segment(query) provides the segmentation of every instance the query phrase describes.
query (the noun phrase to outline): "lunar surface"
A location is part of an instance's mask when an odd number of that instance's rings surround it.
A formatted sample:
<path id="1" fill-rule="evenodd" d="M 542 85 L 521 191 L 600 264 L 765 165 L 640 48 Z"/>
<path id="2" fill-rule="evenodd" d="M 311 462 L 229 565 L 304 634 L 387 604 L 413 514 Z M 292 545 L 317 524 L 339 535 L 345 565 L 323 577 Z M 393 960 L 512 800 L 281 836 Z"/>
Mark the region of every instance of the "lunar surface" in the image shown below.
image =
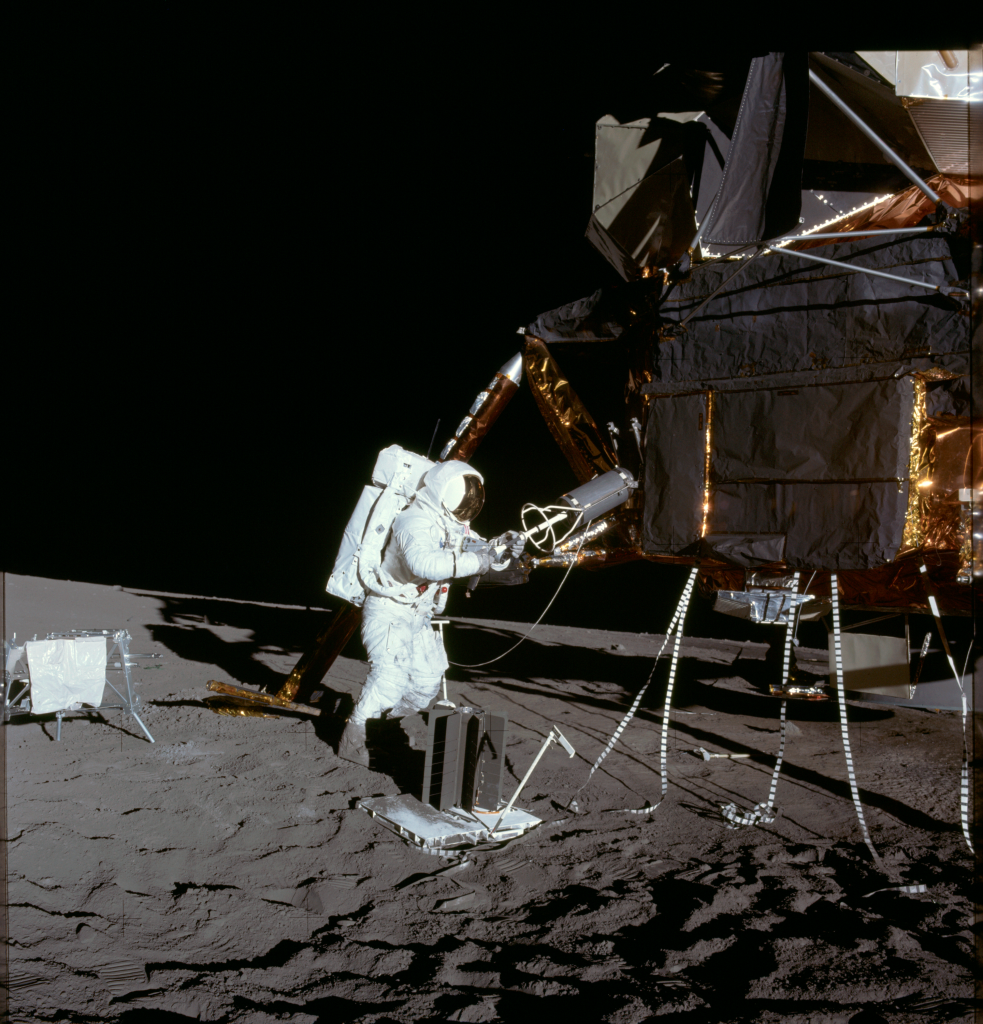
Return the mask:
<path id="1" fill-rule="evenodd" d="M 133 718 L 116 710 L 68 715 L 58 742 L 54 716 L 15 716 L 5 725 L 10 1003 L 12 1021 L 248 1022 L 523 1021 L 556 1011 L 559 1019 L 630 1024 L 657 1018 L 718 1024 L 774 1024 L 969 1021 L 973 1009 L 972 858 L 960 828 L 961 714 L 851 702 L 849 732 L 863 812 L 879 862 L 865 844 L 851 794 L 836 702 L 789 701 L 786 750 L 771 823 L 729 828 L 721 806 L 749 810 L 767 798 L 779 740 L 779 701 L 767 692 L 780 667 L 762 642 L 685 638 L 668 726 L 664 800 L 660 750 L 669 660 L 665 651 L 638 712 L 588 783 L 590 770 L 651 673 L 662 636 L 543 625 L 514 652 L 486 667 L 448 672 L 449 699 L 508 716 L 505 795 L 510 797 L 554 725 L 577 751 L 550 746 L 517 802 L 543 824 L 503 846 L 442 858 L 414 848 L 356 806 L 359 798 L 421 792 L 426 726 L 424 716 L 375 724 L 370 768 L 338 759 L 337 736 L 368 669 L 355 639 L 324 680 L 320 716 L 284 712 L 273 718 L 219 716 L 204 704 L 209 679 L 274 692 L 322 627 L 330 612 L 133 590 L 6 574 L 6 638 L 77 628 L 126 628 L 133 652 L 164 655 L 132 670 L 148 741 Z M 454 617 L 445 637 L 451 660 L 471 664 L 495 658 L 529 629 L 522 623 Z"/>

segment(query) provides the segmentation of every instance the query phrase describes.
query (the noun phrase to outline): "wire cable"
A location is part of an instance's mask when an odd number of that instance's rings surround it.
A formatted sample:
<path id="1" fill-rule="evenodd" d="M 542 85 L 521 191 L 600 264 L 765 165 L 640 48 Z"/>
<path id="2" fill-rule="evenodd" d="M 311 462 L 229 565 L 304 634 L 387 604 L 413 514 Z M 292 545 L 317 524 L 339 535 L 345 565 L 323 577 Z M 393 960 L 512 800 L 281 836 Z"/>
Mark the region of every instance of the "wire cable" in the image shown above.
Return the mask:
<path id="1" fill-rule="evenodd" d="M 646 806 L 640 810 L 624 809 L 623 813 L 647 814 L 655 811 L 667 794 L 667 776 L 666 761 L 670 708 L 674 681 L 683 638 L 683 624 L 699 568 L 695 565 L 691 570 L 673 617 L 648 677 L 629 710 L 615 730 L 608 743 L 591 768 L 587 780 L 577 791 L 568 803 L 566 809 L 579 813 L 577 798 L 590 782 L 595 772 L 613 748 L 635 714 L 652 679 L 667 643 L 672 639 L 673 644 L 663 717 L 662 740 L 660 751 L 660 760 L 662 783 L 662 793 L 659 804 Z"/>
<path id="2" fill-rule="evenodd" d="M 535 628 L 539 625 L 558 595 L 571 571 L 584 544 L 583 538 L 568 566 L 563 578 L 552 598 L 537 620 L 526 634 L 515 644 L 500 655 L 486 662 L 469 665 L 451 662 L 448 663 L 455 667 L 473 668 L 486 666 L 499 660 L 518 647 L 523 641 L 529 637 Z"/>

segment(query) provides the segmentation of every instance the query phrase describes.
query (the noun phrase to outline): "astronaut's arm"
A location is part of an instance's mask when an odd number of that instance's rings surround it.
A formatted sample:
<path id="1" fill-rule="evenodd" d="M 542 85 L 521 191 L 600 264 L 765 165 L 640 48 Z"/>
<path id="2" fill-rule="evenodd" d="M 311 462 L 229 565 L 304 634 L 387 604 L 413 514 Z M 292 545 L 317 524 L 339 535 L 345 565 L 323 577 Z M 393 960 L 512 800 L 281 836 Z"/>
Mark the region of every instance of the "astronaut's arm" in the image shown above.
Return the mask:
<path id="1" fill-rule="evenodd" d="M 467 552 L 458 553 L 435 546 L 429 532 L 403 528 L 395 533 L 394 539 L 400 546 L 407 568 L 417 577 L 432 581 L 472 576 L 486 572 L 492 563 L 489 557 Z"/>

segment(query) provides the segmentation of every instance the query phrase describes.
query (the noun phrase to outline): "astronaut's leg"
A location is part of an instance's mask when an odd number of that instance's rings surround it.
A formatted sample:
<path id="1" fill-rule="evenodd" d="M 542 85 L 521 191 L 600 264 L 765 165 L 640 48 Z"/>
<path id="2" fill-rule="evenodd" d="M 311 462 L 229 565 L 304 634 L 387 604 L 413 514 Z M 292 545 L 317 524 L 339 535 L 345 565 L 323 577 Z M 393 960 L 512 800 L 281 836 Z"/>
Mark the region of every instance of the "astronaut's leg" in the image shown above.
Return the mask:
<path id="1" fill-rule="evenodd" d="M 439 636 L 432 627 L 429 614 L 416 621 L 411 642 L 411 655 L 407 683 L 398 706 L 394 704 L 393 715 L 400 716 L 414 713 L 429 706 L 438 693 L 442 675 L 448 665 Z"/>
<path id="2" fill-rule="evenodd" d="M 390 709 L 397 718 L 421 710 L 429 705 L 438 692 L 441 677 L 448 664 L 440 640 L 430 624 L 430 614 L 389 600 L 368 598 L 363 612 L 362 638 L 368 655 L 370 670 L 354 710 L 349 718 L 339 749 L 339 756 L 368 765 L 368 753 L 365 747 L 365 723 L 368 718 L 377 718 Z"/>
<path id="3" fill-rule="evenodd" d="M 369 766 L 369 755 L 366 743 L 366 719 L 380 716 L 383 711 L 396 705 L 399 701 L 406 684 L 406 672 L 397 663 L 395 651 L 405 645 L 408 638 L 405 610 L 395 602 L 371 597 L 366 600 L 363 612 L 361 636 L 369 658 L 369 672 L 360 695 L 344 729 L 338 748 L 338 756 L 365 766 Z"/>

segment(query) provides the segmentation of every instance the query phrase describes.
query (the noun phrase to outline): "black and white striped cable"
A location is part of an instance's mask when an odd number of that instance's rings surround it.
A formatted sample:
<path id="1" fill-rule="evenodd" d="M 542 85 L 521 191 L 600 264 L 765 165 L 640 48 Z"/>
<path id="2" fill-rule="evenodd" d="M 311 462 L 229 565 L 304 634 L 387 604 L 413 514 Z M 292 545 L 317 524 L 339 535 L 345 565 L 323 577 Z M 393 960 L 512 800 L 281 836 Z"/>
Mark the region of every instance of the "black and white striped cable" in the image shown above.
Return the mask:
<path id="1" fill-rule="evenodd" d="M 588 778 L 576 793 L 567 806 L 574 811 L 578 810 L 576 799 L 591 780 L 594 773 L 611 751 L 635 714 L 654 676 L 659 660 L 671 637 L 674 642 L 666 695 L 661 744 L 662 799 L 666 796 L 667 786 L 666 759 L 670 704 L 683 634 L 683 623 L 689 604 L 699 567 L 693 567 L 685 585 L 679 602 L 659 651 L 656 656 L 648 678 L 636 697 L 631 707 L 618 726 L 604 749 L 591 768 Z M 628 809 L 627 813 L 648 813 L 656 809 L 656 805 L 636 811 Z"/>
<path id="2" fill-rule="evenodd" d="M 834 657 L 842 739 L 850 789 L 864 841 L 870 851 L 877 866 L 883 870 L 883 865 L 880 857 L 872 842 L 865 820 L 856 779 L 848 732 L 843 663 L 837 574 L 833 573 L 830 578 L 833 632 Z"/>
<path id="3" fill-rule="evenodd" d="M 966 729 L 968 713 L 968 703 L 962 675 L 958 672 L 942 622 L 941 615 L 935 594 L 928 575 L 927 568 L 923 562 L 920 570 L 931 610 L 942 641 L 949 665 L 961 694 L 963 754 L 960 783 L 960 804 L 961 824 L 964 838 L 970 851 L 975 853 L 969 828 L 969 763 Z"/>
<path id="4" fill-rule="evenodd" d="M 727 828 L 733 828 L 760 823 L 771 824 L 778 813 L 774 805 L 778 781 L 783 760 L 786 737 L 786 721 L 787 699 L 783 698 L 780 713 L 780 744 L 767 800 L 756 805 L 752 811 L 740 813 L 734 803 L 722 806 L 721 813 L 728 823 Z M 794 606 L 790 611 L 786 629 L 783 662 L 782 688 L 784 689 L 789 680 L 792 647 L 798 615 L 798 606 Z M 796 572 L 793 577 L 792 589 L 797 593 L 800 573 Z"/>

